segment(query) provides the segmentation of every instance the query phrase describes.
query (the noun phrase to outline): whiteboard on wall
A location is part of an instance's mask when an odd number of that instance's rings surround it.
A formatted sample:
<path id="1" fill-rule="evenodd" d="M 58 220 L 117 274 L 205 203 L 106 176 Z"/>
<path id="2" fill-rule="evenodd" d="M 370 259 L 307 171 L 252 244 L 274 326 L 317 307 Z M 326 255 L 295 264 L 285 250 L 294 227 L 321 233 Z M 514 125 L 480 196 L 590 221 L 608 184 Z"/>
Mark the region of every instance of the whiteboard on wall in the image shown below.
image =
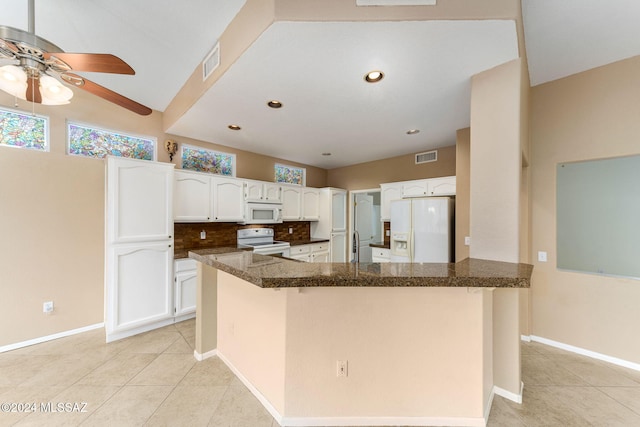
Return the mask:
<path id="1" fill-rule="evenodd" d="M 557 164 L 557 268 L 566 270 L 625 277 L 640 278 L 640 155 L 570 163 Z"/>

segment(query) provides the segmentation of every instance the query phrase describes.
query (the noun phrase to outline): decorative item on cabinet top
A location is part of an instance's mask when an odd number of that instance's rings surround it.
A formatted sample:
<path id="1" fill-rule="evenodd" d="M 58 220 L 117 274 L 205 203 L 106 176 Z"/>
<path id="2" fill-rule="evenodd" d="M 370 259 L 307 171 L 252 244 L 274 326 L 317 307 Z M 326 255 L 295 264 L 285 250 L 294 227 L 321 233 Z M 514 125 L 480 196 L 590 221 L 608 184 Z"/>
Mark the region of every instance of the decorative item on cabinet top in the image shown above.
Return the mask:
<path id="1" fill-rule="evenodd" d="M 165 143 L 165 149 L 169 155 L 171 163 L 173 160 L 173 156 L 177 153 L 178 147 L 178 143 L 174 140 L 168 139 Z"/>

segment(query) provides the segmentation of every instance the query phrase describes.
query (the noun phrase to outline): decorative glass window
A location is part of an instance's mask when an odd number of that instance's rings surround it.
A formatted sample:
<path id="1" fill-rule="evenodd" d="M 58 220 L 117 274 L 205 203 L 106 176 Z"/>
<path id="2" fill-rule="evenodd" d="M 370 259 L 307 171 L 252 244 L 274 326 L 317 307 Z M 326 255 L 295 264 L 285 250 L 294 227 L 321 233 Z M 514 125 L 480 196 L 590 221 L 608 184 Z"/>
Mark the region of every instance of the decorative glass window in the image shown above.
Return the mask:
<path id="1" fill-rule="evenodd" d="M 7 146 L 39 150 L 42 151 L 48 151 L 48 120 L 46 117 L 6 110 L 0 110 L 0 146 Z"/>
<path id="2" fill-rule="evenodd" d="M 156 156 L 156 139 L 137 136 L 126 135 L 111 131 L 89 127 L 72 123 L 68 123 L 68 154 L 73 155 L 100 158 L 110 155 L 121 157 L 146 160 L 155 160 Z"/>
<path id="3" fill-rule="evenodd" d="M 235 176 L 236 170 L 236 155 L 227 153 L 219 152 L 198 147 L 186 145 L 182 145 L 182 168 L 195 171 L 212 173 L 227 176 Z"/>
<path id="4" fill-rule="evenodd" d="M 275 182 L 295 184 L 299 185 L 304 186 L 306 182 L 306 169 L 304 168 L 290 166 L 279 164 L 275 164 Z"/>

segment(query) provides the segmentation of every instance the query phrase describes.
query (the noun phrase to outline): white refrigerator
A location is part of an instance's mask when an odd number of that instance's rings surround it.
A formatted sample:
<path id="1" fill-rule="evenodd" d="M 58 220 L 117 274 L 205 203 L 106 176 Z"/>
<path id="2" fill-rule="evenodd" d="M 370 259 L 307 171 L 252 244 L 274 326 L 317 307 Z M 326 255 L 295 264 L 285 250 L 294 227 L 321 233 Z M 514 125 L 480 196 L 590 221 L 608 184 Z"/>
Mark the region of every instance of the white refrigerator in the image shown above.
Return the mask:
<path id="1" fill-rule="evenodd" d="M 391 201 L 390 230 L 391 262 L 446 263 L 453 261 L 454 229 L 454 202 L 452 198 L 446 197 L 430 197 L 426 198 L 419 198 L 396 200 Z"/>

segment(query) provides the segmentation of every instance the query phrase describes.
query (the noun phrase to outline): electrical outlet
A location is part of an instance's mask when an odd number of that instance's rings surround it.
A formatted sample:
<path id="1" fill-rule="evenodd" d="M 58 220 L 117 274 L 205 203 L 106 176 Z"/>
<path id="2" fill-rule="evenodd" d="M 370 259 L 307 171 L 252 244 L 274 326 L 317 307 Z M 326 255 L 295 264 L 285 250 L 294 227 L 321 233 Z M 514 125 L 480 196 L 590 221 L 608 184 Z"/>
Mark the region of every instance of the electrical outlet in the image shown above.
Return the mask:
<path id="1" fill-rule="evenodd" d="M 44 302 L 43 305 L 43 313 L 44 313 L 48 314 L 53 312 L 54 308 L 54 303 L 51 301 L 47 302 Z"/>
<path id="2" fill-rule="evenodd" d="M 290 227 L 288 229 L 289 234 L 293 234 L 293 229 L 294 228 Z"/>
<path id="3" fill-rule="evenodd" d="M 206 231 L 204 230 L 203 229 L 200 233 L 200 238 L 201 240 L 205 240 L 206 238 Z"/>
<path id="4" fill-rule="evenodd" d="M 337 362 L 337 377 L 347 377 L 348 375 L 348 361 L 344 360 L 343 361 L 339 360 Z"/>
<path id="5" fill-rule="evenodd" d="M 538 261 L 541 262 L 547 262 L 547 252 L 545 251 L 538 251 Z"/>
<path id="6" fill-rule="evenodd" d="M 467 246 L 471 245 L 470 244 L 470 238 L 469 236 L 465 236 L 464 239 L 464 244 Z"/>
<path id="7" fill-rule="evenodd" d="M 388 229 L 389 230 L 385 230 L 385 234 L 386 236 L 390 236 L 390 230 Z"/>

